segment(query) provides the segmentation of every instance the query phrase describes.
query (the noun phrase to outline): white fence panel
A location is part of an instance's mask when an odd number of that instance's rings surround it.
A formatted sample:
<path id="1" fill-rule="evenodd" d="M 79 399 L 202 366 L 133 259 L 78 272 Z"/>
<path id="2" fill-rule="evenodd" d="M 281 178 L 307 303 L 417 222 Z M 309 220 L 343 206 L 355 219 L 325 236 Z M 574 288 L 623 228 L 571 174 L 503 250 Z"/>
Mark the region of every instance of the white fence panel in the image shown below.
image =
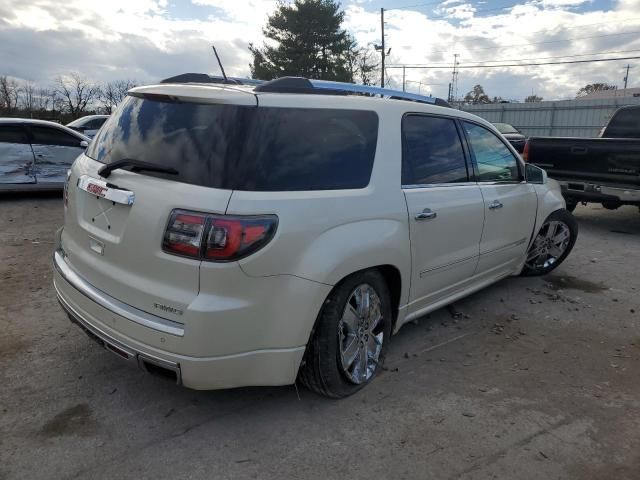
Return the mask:
<path id="1" fill-rule="evenodd" d="M 528 103 L 511 103 L 476 105 L 464 105 L 460 109 L 479 116 L 491 122 L 499 122 L 511 124 L 528 136 L 558 136 L 591 137 L 597 136 L 616 109 L 624 105 L 640 105 L 640 97 L 631 97 L 627 96 L 588 100 L 574 100 Z"/>

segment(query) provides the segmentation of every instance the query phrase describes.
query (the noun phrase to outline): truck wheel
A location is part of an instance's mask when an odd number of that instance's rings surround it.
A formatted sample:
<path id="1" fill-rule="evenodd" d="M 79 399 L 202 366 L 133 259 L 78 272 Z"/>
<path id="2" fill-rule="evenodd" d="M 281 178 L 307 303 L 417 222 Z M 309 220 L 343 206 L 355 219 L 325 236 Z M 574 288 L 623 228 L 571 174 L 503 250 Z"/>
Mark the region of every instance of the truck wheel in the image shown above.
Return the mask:
<path id="1" fill-rule="evenodd" d="M 526 276 L 541 275 L 547 274 L 561 264 L 571 251 L 577 238 L 578 230 L 578 225 L 573 215 L 566 210 L 558 210 L 550 215 L 543 224 L 529 249 L 522 275 Z"/>
<path id="2" fill-rule="evenodd" d="M 605 209 L 610 210 L 614 210 L 620 207 L 621 205 L 622 204 L 617 202 L 613 201 L 615 202 L 602 202 L 602 205 Z"/>
<path id="3" fill-rule="evenodd" d="M 568 197 L 570 198 L 565 198 L 566 205 L 566 209 L 570 212 L 573 212 L 576 208 L 578 204 L 578 202 L 576 199 L 572 198 Z"/>
<path id="4" fill-rule="evenodd" d="M 392 312 L 389 291 L 382 275 L 373 269 L 350 275 L 337 285 L 327 298 L 319 315 L 314 333 L 308 345 L 298 377 L 302 384 L 318 394 L 333 398 L 341 398 L 351 395 L 372 381 L 381 368 L 382 363 L 391 333 Z"/>

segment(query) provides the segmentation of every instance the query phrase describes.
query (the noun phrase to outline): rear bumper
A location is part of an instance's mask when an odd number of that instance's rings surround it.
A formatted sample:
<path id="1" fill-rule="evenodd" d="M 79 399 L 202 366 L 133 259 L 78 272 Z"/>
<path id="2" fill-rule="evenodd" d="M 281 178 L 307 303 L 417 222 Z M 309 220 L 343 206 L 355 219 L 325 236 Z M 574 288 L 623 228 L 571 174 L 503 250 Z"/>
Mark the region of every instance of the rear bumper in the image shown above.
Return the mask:
<path id="1" fill-rule="evenodd" d="M 640 189 L 613 187 L 589 182 L 560 180 L 559 182 L 561 186 L 563 195 L 574 198 L 581 201 L 604 202 L 614 202 L 622 204 L 640 204 Z"/>
<path id="2" fill-rule="evenodd" d="M 176 339 L 184 340 L 177 335 L 159 330 L 156 325 L 142 325 L 130 316 L 140 313 L 134 309 L 130 312 L 122 305 L 115 305 L 121 308 L 112 308 L 100 298 L 95 298 L 75 276 L 68 270 L 70 266 L 65 264 L 63 255 L 54 255 L 54 285 L 59 302 L 70 318 L 102 346 L 129 362 L 152 373 L 160 373 L 187 387 L 197 389 L 214 389 L 264 385 L 286 385 L 294 382 L 305 350 L 305 345 L 288 348 L 273 348 L 245 351 L 231 355 L 194 356 L 176 351 Z M 165 343 L 171 345 L 172 352 L 157 346 Z M 190 332 L 191 335 L 202 336 L 200 332 Z M 265 318 L 259 318 L 255 321 L 265 322 Z M 157 317 L 159 324 L 164 320 Z"/>

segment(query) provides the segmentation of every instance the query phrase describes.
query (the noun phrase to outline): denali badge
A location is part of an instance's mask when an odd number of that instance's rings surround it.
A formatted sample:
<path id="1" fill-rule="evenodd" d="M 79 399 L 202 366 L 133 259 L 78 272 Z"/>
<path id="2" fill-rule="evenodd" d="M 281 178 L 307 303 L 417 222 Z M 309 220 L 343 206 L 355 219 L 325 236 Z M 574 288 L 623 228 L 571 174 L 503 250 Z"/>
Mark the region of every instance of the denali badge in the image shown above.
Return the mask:
<path id="1" fill-rule="evenodd" d="M 633 169 L 617 168 L 608 168 L 608 171 L 612 173 L 617 173 L 630 174 L 634 174 L 637 172 Z"/>
<path id="2" fill-rule="evenodd" d="M 156 303 L 154 303 L 154 307 L 165 312 L 171 313 L 177 315 L 183 315 L 183 310 L 182 310 L 162 304 Z"/>

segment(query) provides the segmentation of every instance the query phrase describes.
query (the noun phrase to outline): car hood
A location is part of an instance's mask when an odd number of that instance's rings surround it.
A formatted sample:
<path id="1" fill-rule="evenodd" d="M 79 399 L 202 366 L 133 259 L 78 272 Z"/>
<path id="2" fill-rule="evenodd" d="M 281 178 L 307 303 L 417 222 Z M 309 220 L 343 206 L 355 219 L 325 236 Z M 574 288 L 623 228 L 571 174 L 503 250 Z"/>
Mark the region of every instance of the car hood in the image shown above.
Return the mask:
<path id="1" fill-rule="evenodd" d="M 524 140 L 526 139 L 525 135 L 518 133 L 507 133 L 502 135 L 508 140 Z"/>

